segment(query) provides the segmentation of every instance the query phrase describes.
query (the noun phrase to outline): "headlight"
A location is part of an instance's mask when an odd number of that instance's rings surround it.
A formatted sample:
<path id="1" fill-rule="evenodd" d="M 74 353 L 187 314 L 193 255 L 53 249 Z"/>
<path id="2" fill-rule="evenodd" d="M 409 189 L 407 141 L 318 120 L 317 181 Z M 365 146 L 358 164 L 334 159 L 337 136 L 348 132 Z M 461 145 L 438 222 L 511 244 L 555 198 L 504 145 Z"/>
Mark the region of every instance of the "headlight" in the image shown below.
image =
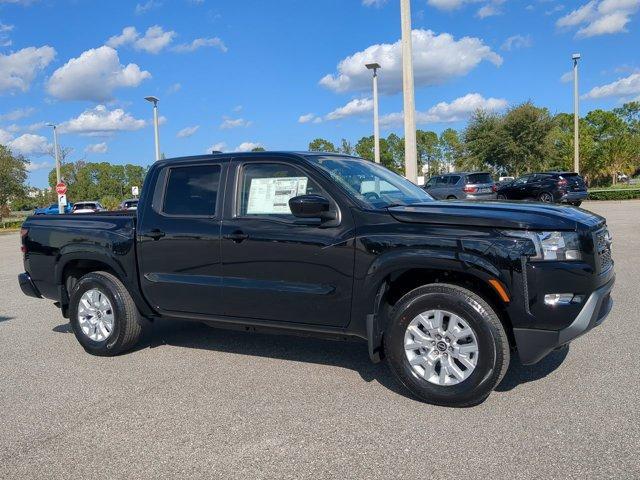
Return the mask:
<path id="1" fill-rule="evenodd" d="M 577 233 L 573 232 L 541 232 L 519 231 L 509 231 L 505 232 L 508 236 L 512 236 L 529 239 L 533 242 L 536 254 L 537 255 L 530 257 L 534 260 L 569 261 L 582 259 L 579 239 Z"/>

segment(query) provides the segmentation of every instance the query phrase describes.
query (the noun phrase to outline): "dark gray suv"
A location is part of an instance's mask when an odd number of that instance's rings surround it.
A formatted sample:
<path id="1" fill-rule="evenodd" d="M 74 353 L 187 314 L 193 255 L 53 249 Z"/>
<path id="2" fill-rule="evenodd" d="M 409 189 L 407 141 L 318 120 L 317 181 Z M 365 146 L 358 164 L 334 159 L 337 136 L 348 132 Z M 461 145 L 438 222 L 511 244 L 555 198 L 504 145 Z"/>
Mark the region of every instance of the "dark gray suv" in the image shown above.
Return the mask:
<path id="1" fill-rule="evenodd" d="M 436 199 L 455 199 L 478 200 L 489 200 L 496 199 L 496 186 L 490 173 L 482 172 L 457 172 L 431 177 L 425 184 L 424 189 Z"/>

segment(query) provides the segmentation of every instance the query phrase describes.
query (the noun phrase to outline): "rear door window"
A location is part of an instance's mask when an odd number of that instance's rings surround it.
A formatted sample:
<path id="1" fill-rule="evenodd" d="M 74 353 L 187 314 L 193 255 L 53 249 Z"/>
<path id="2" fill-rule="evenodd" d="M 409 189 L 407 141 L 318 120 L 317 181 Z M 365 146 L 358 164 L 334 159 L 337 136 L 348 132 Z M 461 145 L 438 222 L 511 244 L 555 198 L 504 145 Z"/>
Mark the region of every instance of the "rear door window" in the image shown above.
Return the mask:
<path id="1" fill-rule="evenodd" d="M 215 216 L 221 169 L 220 165 L 200 165 L 197 166 L 174 167 L 170 169 L 169 176 L 166 186 L 162 212 L 166 214 L 180 216 Z"/>
<path id="2" fill-rule="evenodd" d="M 453 175 L 448 177 L 448 184 L 454 186 L 452 185 L 456 185 L 460 179 L 460 176 L 457 176 Z"/>
<path id="3" fill-rule="evenodd" d="M 489 173 L 475 173 L 467 175 L 466 182 L 468 184 L 489 184 L 493 183 L 493 179 Z"/>

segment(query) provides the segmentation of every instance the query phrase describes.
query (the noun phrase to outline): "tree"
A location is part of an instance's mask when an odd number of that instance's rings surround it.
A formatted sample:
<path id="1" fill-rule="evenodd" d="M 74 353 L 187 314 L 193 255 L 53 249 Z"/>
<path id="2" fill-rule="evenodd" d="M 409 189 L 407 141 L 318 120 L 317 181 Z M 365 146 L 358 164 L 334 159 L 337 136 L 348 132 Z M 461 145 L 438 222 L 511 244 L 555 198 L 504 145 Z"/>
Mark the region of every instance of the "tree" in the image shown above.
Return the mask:
<path id="1" fill-rule="evenodd" d="M 337 152 L 337 151 L 333 143 L 325 139 L 317 138 L 310 142 L 308 147 L 309 151 L 329 152 L 333 153 Z"/>
<path id="2" fill-rule="evenodd" d="M 343 138 L 341 140 L 341 145 L 339 149 L 339 152 L 344 154 L 347 155 L 353 155 L 354 151 L 353 147 L 349 141 Z"/>
<path id="3" fill-rule="evenodd" d="M 617 173 L 630 173 L 634 168 L 634 162 L 637 158 L 636 146 L 633 140 L 629 126 L 622 117 L 613 112 L 598 109 L 588 113 L 585 120 L 592 129 L 595 143 L 594 149 L 596 156 L 602 160 L 602 170 L 611 177 L 613 185 L 617 182 Z"/>
<path id="4" fill-rule="evenodd" d="M 251 152 L 262 152 L 266 151 L 264 147 L 260 146 L 259 146 L 252 148 Z"/>
<path id="5" fill-rule="evenodd" d="M 425 165 L 427 166 L 427 176 L 440 172 L 439 157 L 439 142 L 437 134 L 432 131 L 417 130 L 416 134 L 417 154 L 419 167 Z"/>
<path id="6" fill-rule="evenodd" d="M 395 163 L 390 144 L 387 139 L 381 138 L 380 141 L 380 163 L 384 166 L 396 172 L 400 172 L 400 166 Z M 371 136 L 363 137 L 356 143 L 355 150 L 356 154 L 361 157 L 368 160 L 373 161 L 375 160 L 374 147 L 374 135 Z M 394 137 L 390 136 L 393 143 Z"/>
<path id="7" fill-rule="evenodd" d="M 24 195 L 26 187 L 25 183 L 27 176 L 27 168 L 28 162 L 22 155 L 14 155 L 8 146 L 0 145 L 0 217 L 7 215 L 9 212 L 9 202 L 11 198 Z"/>
<path id="8" fill-rule="evenodd" d="M 454 170 L 454 168 L 462 162 L 464 154 L 464 146 L 457 131 L 453 129 L 449 128 L 441 132 L 439 139 L 439 148 L 443 164 L 443 168 L 446 172 L 450 172 Z"/>

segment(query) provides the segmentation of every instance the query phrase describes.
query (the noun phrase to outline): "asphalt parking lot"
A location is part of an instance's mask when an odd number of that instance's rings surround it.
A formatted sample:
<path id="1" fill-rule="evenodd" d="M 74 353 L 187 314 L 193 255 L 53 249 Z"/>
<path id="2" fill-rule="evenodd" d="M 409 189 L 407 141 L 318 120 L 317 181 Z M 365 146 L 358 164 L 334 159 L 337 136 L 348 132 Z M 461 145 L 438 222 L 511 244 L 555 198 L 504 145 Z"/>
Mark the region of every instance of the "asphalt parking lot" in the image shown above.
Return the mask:
<path id="1" fill-rule="evenodd" d="M 515 361 L 497 391 L 483 404 L 469 409 L 450 409 L 426 405 L 404 395 L 383 365 L 369 363 L 366 345 L 220 330 L 189 322 L 158 322 L 137 351 L 114 358 L 98 358 L 85 354 L 52 302 L 22 296 L 15 277 L 23 269 L 17 234 L 0 235 L 0 478 L 386 478 L 640 478 L 640 201 L 588 203 L 583 207 L 606 216 L 613 235 L 617 277 L 612 316 L 600 327 L 534 366 L 525 367 Z"/>

